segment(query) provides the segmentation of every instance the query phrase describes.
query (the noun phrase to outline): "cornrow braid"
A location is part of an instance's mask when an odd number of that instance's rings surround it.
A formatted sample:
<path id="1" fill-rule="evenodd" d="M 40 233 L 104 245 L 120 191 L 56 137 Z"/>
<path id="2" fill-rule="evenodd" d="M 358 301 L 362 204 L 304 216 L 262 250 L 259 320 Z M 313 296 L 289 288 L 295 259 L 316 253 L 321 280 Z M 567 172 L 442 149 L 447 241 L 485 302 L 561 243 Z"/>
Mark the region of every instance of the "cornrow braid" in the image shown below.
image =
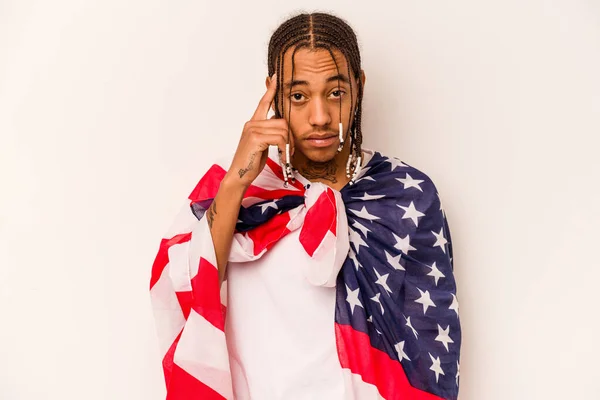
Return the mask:
<path id="1" fill-rule="evenodd" d="M 355 113 L 354 119 L 350 128 L 350 151 L 356 158 L 362 154 L 362 107 L 363 89 L 360 77 L 361 67 L 361 58 L 357 38 L 353 30 L 344 20 L 327 13 L 302 13 L 287 20 L 278 27 L 270 38 L 268 49 L 268 73 L 271 77 L 276 70 L 278 82 L 275 97 L 275 113 L 277 118 L 282 118 L 284 105 L 283 87 L 284 55 L 290 48 L 294 47 L 292 54 L 292 81 L 294 72 L 294 57 L 297 50 L 301 48 L 307 48 L 313 50 L 321 48 L 330 52 L 339 74 L 339 67 L 333 53 L 334 49 L 339 50 L 346 59 L 349 77 L 354 76 L 357 83 L 357 98 L 355 104 L 351 104 L 351 108 Z M 350 97 L 352 103 L 352 85 L 350 85 Z M 288 118 L 290 118 L 291 104 L 288 110 Z M 352 118 L 352 113 L 350 113 L 348 124 Z M 340 122 L 341 120 L 341 102 L 340 104 Z M 290 139 L 288 126 L 288 143 Z"/>

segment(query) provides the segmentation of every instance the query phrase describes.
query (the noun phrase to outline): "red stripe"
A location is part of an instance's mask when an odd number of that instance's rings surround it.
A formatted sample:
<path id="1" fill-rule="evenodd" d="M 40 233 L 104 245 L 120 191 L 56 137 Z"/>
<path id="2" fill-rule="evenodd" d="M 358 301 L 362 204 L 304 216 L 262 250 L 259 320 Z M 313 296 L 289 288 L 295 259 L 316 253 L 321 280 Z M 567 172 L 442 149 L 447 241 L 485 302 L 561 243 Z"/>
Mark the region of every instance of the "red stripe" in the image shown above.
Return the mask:
<path id="1" fill-rule="evenodd" d="M 168 255 L 168 251 L 170 247 L 176 244 L 187 242 L 191 239 L 191 233 L 186 233 L 177 235 L 169 239 L 162 239 L 159 248 L 158 252 L 153 264 L 152 268 L 150 285 L 150 289 L 154 288 L 153 287 L 160 278 L 164 269 L 169 261 Z"/>
<path id="2" fill-rule="evenodd" d="M 365 333 L 357 331 L 348 325 L 341 325 L 336 323 L 335 325 L 338 354 L 342 367 L 350 369 L 354 373 L 360 375 L 365 382 L 375 385 L 378 389 L 381 396 L 388 400 L 400 400 L 404 399 L 417 400 L 443 400 L 442 398 L 411 386 L 399 361 L 391 358 L 384 352 L 371 346 L 369 336 Z"/>
<path id="3" fill-rule="evenodd" d="M 188 198 L 193 202 L 198 202 L 216 197 L 222 181 L 226 174 L 225 170 L 215 163 L 200 180 Z M 303 195 L 304 191 L 304 187 L 301 183 L 297 182 L 292 186 L 300 190 L 280 189 L 268 190 L 256 185 L 250 185 L 244 194 L 244 198 L 251 197 L 255 197 L 267 200 L 279 199 L 287 195 Z M 279 167 L 279 174 L 275 173 L 283 180 L 283 176 L 280 167 L 269 159 L 274 167 Z"/>
<path id="4" fill-rule="evenodd" d="M 170 382 L 167 388 L 167 395 L 166 400 L 224 400 L 225 398 L 215 391 L 185 371 L 175 364 L 174 364 Z"/>
<path id="5" fill-rule="evenodd" d="M 302 196 L 304 195 L 304 190 L 301 191 L 285 189 L 267 190 L 259 186 L 252 185 L 245 191 L 244 198 L 250 197 L 254 197 L 259 198 L 265 200 L 273 200 L 280 199 L 285 196 L 291 195 Z"/>
<path id="6" fill-rule="evenodd" d="M 194 299 L 192 307 L 197 313 L 201 315 L 214 326 L 224 332 L 225 316 L 225 308 L 221 305 L 219 278 L 217 268 L 208 261 L 201 257 L 197 275 L 192 280 L 192 291 Z"/>
<path id="7" fill-rule="evenodd" d="M 319 197 L 313 206 L 307 212 L 300 234 L 299 239 L 306 252 L 312 257 L 314 253 L 323 240 L 326 233 L 331 230 L 335 235 L 336 215 L 336 208 L 335 197 L 327 188 Z"/>
<path id="8" fill-rule="evenodd" d="M 184 316 L 186 322 L 188 318 L 192 307 L 193 301 L 193 295 L 191 291 L 184 291 L 182 292 L 175 292 L 177 298 Z"/>
<path id="9" fill-rule="evenodd" d="M 252 229 L 247 232 L 249 238 L 252 239 L 254 247 L 254 255 L 260 254 L 265 248 L 269 249 L 280 239 L 290 232 L 286 227 L 288 222 L 290 221 L 289 212 L 278 214 L 266 222 Z"/>
<path id="10" fill-rule="evenodd" d="M 219 190 L 220 184 L 226 173 L 224 169 L 217 164 L 213 164 L 203 177 L 199 181 L 194 189 L 189 196 L 189 198 L 192 202 L 196 202 L 214 198 Z"/>
<path id="11" fill-rule="evenodd" d="M 163 361 L 162 361 L 164 376 L 167 388 L 168 388 L 170 383 L 174 366 L 174 362 L 173 362 L 175 350 L 180 339 L 183 329 L 178 335 L 163 358 Z"/>

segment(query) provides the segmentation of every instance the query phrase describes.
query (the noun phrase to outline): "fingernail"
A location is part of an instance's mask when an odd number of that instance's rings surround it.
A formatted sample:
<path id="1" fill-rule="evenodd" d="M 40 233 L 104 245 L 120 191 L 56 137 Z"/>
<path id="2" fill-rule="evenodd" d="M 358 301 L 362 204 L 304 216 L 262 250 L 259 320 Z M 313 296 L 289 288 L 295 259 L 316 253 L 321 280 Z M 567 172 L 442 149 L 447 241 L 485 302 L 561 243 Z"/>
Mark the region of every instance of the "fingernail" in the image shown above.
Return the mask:
<path id="1" fill-rule="evenodd" d="M 272 81 L 276 80 L 277 75 L 278 74 L 274 73 L 271 78 L 271 82 Z"/>

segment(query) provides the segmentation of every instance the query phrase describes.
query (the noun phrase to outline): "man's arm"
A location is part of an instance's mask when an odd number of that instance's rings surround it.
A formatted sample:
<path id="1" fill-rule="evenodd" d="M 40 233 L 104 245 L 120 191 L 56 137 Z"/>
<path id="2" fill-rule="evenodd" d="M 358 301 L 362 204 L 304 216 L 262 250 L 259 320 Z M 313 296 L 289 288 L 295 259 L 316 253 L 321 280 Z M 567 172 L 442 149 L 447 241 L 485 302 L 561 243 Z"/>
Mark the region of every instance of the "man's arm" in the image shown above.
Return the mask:
<path id="1" fill-rule="evenodd" d="M 221 183 L 215 199 L 207 211 L 205 216 L 209 225 L 214 244 L 220 282 L 223 280 L 225 273 L 241 203 L 245 192 L 265 166 L 270 145 L 277 145 L 281 154 L 286 148 L 289 128 L 286 119 L 266 119 L 267 114 L 275 95 L 277 84 L 275 75 L 268 80 L 268 86 L 252 118 L 245 125 L 237 149 L 227 173 Z M 289 143 L 293 146 L 293 140 Z M 285 162 L 290 161 L 284 158 Z"/>
<path id="2" fill-rule="evenodd" d="M 219 276 L 219 282 L 223 281 L 230 252 L 236 223 L 242 200 L 246 189 L 241 185 L 233 180 L 231 176 L 226 175 L 222 181 L 216 196 L 206 213 L 205 217 L 210 229 L 216 256 Z"/>

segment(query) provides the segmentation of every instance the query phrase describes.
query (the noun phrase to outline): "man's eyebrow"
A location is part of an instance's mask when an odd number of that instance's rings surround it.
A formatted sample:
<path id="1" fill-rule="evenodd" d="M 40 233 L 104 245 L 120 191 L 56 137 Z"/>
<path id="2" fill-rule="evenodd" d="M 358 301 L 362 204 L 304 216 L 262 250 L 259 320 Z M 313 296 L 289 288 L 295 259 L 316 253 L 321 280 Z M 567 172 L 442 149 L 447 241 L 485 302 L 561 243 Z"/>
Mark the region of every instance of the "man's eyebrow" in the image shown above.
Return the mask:
<path id="1" fill-rule="evenodd" d="M 327 78 L 326 82 L 328 83 L 334 81 L 338 81 L 338 80 L 344 83 L 349 83 L 349 81 L 348 77 L 344 74 L 338 74 Z M 294 80 L 292 81 L 284 84 L 284 87 L 289 90 L 290 89 L 295 86 L 300 86 L 304 85 L 304 86 L 308 85 L 308 81 L 298 80 Z"/>
<path id="2" fill-rule="evenodd" d="M 340 81 L 345 83 L 349 83 L 349 80 L 347 76 L 343 74 L 339 74 L 328 78 L 326 82 L 328 82 L 340 80 Z"/>
<path id="3" fill-rule="evenodd" d="M 289 89 L 294 86 L 307 85 L 308 85 L 308 81 L 294 80 L 283 85 L 287 89 Z"/>

